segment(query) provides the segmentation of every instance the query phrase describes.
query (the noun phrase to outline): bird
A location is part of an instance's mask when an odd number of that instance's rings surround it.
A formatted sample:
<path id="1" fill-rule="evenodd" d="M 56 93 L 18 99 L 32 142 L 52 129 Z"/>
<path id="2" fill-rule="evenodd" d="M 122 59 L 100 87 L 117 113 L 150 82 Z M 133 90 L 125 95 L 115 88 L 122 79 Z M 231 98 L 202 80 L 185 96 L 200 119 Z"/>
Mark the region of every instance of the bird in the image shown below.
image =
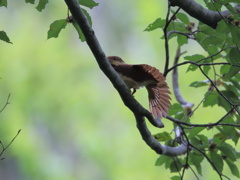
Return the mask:
<path id="1" fill-rule="evenodd" d="M 169 95 L 171 93 L 168 86 L 166 82 L 166 79 L 160 71 L 154 67 L 151 66 L 146 64 L 128 64 L 123 61 L 121 57 L 115 56 L 106 56 L 109 61 L 111 65 L 120 76 L 130 90 L 133 89 L 132 96 L 136 91 L 136 90 L 142 87 L 146 87 L 147 91 L 148 91 L 149 107 L 152 114 L 156 119 L 162 119 L 162 117 L 166 117 L 171 104 L 170 101 L 171 99 Z"/>

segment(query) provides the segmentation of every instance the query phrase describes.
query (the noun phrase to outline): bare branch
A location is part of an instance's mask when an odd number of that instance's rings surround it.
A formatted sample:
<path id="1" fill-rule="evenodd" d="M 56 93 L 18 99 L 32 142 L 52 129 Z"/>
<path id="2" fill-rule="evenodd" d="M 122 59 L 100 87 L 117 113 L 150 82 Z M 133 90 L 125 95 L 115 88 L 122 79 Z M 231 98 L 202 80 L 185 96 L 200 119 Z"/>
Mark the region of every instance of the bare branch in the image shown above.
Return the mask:
<path id="1" fill-rule="evenodd" d="M 172 74 L 172 79 L 174 94 L 176 98 L 176 99 L 182 106 L 186 111 L 187 109 L 187 113 L 190 109 L 191 112 L 191 108 L 195 105 L 193 103 L 189 102 L 186 101 L 183 97 L 180 92 L 178 80 L 178 69 L 179 68 L 175 67 Z M 178 47 L 174 62 L 174 66 L 178 63 L 180 56 L 186 52 L 181 53 L 180 51 L 180 47 Z"/>
<path id="2" fill-rule="evenodd" d="M 165 43 L 165 56 L 166 54 L 165 66 L 163 75 L 166 77 L 168 71 L 169 63 L 169 51 L 168 36 L 169 36 L 167 30 L 168 27 L 170 23 L 174 18 L 179 11 L 180 9 L 179 7 L 176 12 L 171 16 L 170 21 L 169 18 L 171 7 L 169 2 L 168 9 L 168 10 L 166 18 L 166 24 L 164 28 L 163 28 Z"/>

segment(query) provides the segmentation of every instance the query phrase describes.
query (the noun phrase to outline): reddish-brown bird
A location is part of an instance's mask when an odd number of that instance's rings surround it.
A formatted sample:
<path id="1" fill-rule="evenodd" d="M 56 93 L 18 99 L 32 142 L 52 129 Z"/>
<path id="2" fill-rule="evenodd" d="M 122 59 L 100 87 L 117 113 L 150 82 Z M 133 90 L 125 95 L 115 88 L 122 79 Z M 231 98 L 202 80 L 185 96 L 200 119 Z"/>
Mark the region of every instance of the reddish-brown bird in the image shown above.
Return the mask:
<path id="1" fill-rule="evenodd" d="M 170 107 L 170 99 L 169 95 L 170 93 L 169 88 L 162 73 L 160 73 L 158 69 L 149 65 L 145 64 L 140 64 L 134 65 L 126 64 L 120 57 L 116 56 L 109 56 L 107 57 L 110 62 L 112 66 L 118 73 L 128 87 L 129 89 L 133 89 L 133 94 L 137 91 L 135 90 L 141 87 L 145 86 L 148 92 L 149 101 L 150 107 L 150 109 L 155 118 L 159 118 L 166 117 L 167 114 Z"/>

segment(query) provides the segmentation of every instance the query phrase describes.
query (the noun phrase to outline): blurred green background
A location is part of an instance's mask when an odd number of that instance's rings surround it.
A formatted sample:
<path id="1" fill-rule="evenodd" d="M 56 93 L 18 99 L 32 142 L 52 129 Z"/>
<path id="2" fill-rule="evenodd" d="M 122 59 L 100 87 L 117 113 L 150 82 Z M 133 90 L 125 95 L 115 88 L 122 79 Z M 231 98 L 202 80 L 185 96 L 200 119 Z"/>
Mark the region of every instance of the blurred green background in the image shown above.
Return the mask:
<path id="1" fill-rule="evenodd" d="M 117 93 L 109 81 L 100 70 L 86 43 L 81 43 L 75 30 L 70 24 L 62 31 L 59 38 L 47 40 L 47 33 L 49 26 L 54 20 L 67 18 L 67 9 L 64 1 L 51 1 L 41 13 L 34 9 L 36 5 L 26 4 L 22 1 L 9 1 L 8 8 L 0 8 L 0 16 L 1 30 L 5 30 L 13 43 L 12 45 L 1 41 L 0 82 L 0 107 L 4 106 L 9 93 L 11 93 L 10 104 L 0 115 L 0 139 L 4 145 L 8 144 L 20 128 L 22 130 L 20 134 L 2 157 L 7 159 L 0 161 L 0 179 L 9 180 L 74 180 L 78 179 L 85 180 L 122 180 L 168 179 L 173 175 L 163 167 L 154 166 L 158 155 L 147 146 L 141 138 L 136 126 L 133 114 L 125 107 Z M 148 33 L 142 31 L 158 17 L 164 18 L 166 14 L 167 1 L 162 2 L 158 0 L 142 1 L 99 1 L 99 6 L 87 11 L 92 17 L 94 29 L 103 49 L 107 55 L 119 55 L 128 63 L 147 63 L 163 71 L 164 61 L 164 42 L 161 38 L 162 32 L 158 30 Z M 180 72 L 180 82 L 181 90 L 186 99 L 196 104 L 202 99 L 207 88 L 194 89 L 187 86 L 193 81 L 206 79 L 199 73 L 193 73 L 185 74 L 187 67 L 181 67 Z M 204 110 L 199 109 L 192 118 L 193 122 L 209 123 L 224 115 L 224 110 L 217 108 Z M 194 41 L 185 47 L 189 55 L 204 52 Z M 134 96 L 148 109 L 146 89 L 141 89 Z M 204 179 L 218 177 L 209 164 L 205 162 Z M 166 128 L 162 130 L 154 128 L 148 123 L 150 130 L 154 133 L 162 131 L 172 132 L 172 123 L 164 119 Z M 170 43 L 171 59 L 175 55 L 176 43 L 173 39 Z M 194 179 L 193 172 L 187 171 L 186 179 Z M 171 88 L 171 73 L 167 79 Z M 214 118 L 211 113 L 214 109 L 215 113 Z M 228 167 L 224 173 L 229 173 Z M 173 95 L 172 102 L 176 102 Z M 213 129 L 207 133 L 214 133 Z"/>

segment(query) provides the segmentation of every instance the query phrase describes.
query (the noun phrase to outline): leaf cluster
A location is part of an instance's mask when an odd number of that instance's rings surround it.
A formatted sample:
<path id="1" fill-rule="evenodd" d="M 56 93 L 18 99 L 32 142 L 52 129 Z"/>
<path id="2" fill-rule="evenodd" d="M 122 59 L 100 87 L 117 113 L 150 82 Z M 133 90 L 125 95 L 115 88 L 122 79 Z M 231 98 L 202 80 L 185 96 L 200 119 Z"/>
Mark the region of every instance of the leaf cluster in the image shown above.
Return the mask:
<path id="1" fill-rule="evenodd" d="M 190 150 L 185 157 L 174 157 L 160 156 L 156 162 L 156 166 L 164 166 L 172 172 L 178 172 L 180 176 L 173 176 L 172 179 L 182 179 L 184 175 L 185 170 L 191 169 L 197 178 L 197 173 L 202 176 L 202 163 L 205 158 L 208 161 L 216 172 L 222 177 L 223 167 L 228 166 L 234 176 L 240 177 L 236 162 L 240 158 L 239 153 L 231 144 L 237 145 L 239 140 L 240 110 L 240 48 L 240 28 L 237 22 L 240 18 L 230 3 L 235 1 L 216 1 L 204 0 L 209 10 L 220 11 L 224 7 L 232 13 L 231 18 L 223 18 L 218 24 L 217 28 L 214 29 L 200 22 L 192 22 L 187 15 L 182 12 L 178 12 L 171 10 L 172 16 L 170 20 L 158 18 L 152 23 L 148 25 L 144 31 L 149 32 L 158 29 L 163 29 L 167 27 L 167 35 L 161 39 L 177 41 L 178 47 L 182 47 L 191 40 L 195 41 L 205 50 L 205 54 L 186 55 L 182 63 L 176 64 L 168 70 L 170 71 L 183 65 L 188 65 L 186 73 L 200 71 L 205 77 L 205 79 L 200 79 L 189 84 L 190 87 L 197 88 L 205 87 L 205 94 L 202 100 L 194 111 L 195 111 L 202 105 L 203 108 L 217 106 L 223 109 L 227 113 L 219 120 L 214 120 L 214 115 L 210 122 L 212 123 L 210 127 L 208 124 L 197 126 L 192 125 L 191 127 L 178 124 L 181 128 L 183 132 L 182 138 L 188 145 Z M 172 105 L 169 111 L 169 115 L 188 123 L 191 123 L 191 118 L 180 104 L 177 103 Z M 163 132 L 155 135 L 155 138 L 168 145 L 176 146 L 177 138 L 172 138 L 171 133 Z M 215 133 L 212 138 L 205 135 L 209 129 L 213 129 Z M 192 166 L 196 169 L 196 173 Z"/>

